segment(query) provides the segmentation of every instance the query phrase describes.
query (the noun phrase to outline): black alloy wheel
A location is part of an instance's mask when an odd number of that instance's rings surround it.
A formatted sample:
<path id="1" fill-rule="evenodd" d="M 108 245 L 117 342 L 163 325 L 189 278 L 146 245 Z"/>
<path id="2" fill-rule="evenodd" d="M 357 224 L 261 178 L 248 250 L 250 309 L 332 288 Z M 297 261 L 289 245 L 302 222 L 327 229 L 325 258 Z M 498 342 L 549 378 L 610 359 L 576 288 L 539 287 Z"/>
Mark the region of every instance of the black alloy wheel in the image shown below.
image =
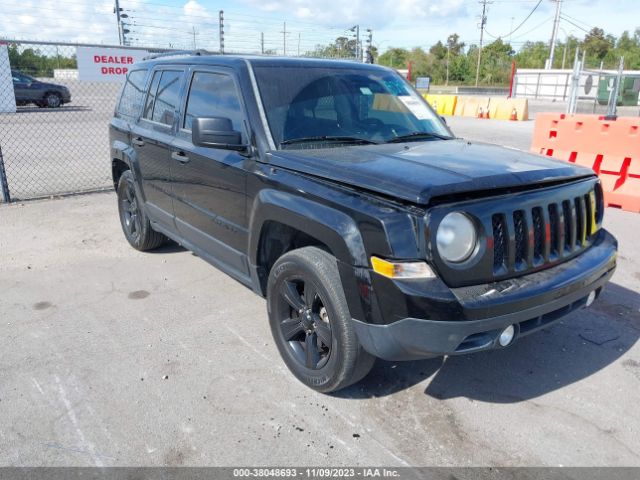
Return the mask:
<path id="1" fill-rule="evenodd" d="M 283 337 L 297 361 L 308 369 L 316 370 L 322 368 L 328 361 L 331 354 L 332 336 L 331 326 L 326 308 L 318 292 L 318 288 L 309 280 L 305 280 L 301 278 L 290 278 L 280 283 L 279 294 L 279 300 L 277 306 L 278 317 L 282 319 L 280 325 Z"/>

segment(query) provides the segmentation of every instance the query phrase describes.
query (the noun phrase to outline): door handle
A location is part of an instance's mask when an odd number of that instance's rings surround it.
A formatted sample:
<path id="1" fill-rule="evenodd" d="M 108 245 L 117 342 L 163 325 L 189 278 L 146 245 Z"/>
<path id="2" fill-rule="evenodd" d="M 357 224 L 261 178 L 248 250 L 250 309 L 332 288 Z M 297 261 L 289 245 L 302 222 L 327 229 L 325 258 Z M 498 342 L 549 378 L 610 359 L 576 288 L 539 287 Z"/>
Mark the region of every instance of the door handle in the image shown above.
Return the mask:
<path id="1" fill-rule="evenodd" d="M 186 163 L 189 161 L 189 157 L 183 152 L 172 152 L 171 157 L 173 159 L 182 163 Z"/>
<path id="2" fill-rule="evenodd" d="M 141 137 L 136 137 L 132 139 L 132 143 L 137 146 L 144 146 L 145 144 L 145 143 Z"/>

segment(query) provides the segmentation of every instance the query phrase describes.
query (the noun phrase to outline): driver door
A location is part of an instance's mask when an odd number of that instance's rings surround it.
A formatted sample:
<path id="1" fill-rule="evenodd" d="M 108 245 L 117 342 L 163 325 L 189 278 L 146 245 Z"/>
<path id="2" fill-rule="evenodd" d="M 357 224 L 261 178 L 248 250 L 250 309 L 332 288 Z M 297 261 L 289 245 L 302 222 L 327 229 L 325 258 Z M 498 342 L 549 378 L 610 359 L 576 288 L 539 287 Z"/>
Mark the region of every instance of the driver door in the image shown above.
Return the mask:
<path id="1" fill-rule="evenodd" d="M 171 149 L 173 186 L 175 190 L 174 208 L 177 228 L 184 238 L 213 257 L 215 263 L 232 275 L 246 279 L 249 274 L 246 252 L 248 241 L 248 223 L 246 215 L 246 194 L 247 162 L 252 162 L 246 156 L 236 151 L 209 147 L 194 146 L 191 137 L 191 123 L 195 117 L 225 117 L 231 120 L 234 130 L 241 132 L 243 143 L 247 143 L 245 123 L 246 116 L 238 85 L 231 71 L 221 68 L 193 67 L 189 74 L 188 90 L 183 104 L 178 133 Z"/>

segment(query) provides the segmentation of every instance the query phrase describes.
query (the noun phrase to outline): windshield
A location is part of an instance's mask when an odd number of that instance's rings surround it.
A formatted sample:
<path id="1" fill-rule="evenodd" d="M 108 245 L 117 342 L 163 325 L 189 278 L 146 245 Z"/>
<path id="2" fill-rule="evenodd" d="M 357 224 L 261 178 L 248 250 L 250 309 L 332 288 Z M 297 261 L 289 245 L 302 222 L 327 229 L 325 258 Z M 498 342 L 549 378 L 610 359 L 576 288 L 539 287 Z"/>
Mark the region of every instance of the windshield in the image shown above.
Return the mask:
<path id="1" fill-rule="evenodd" d="M 398 73 L 377 68 L 367 68 L 312 66 L 289 67 L 255 65 L 254 71 L 271 132 L 277 148 L 302 148 L 310 142 L 321 143 L 326 146 L 350 144 L 359 145 L 400 141 L 419 141 L 451 138 L 449 130 L 423 99 L 417 94 Z"/>

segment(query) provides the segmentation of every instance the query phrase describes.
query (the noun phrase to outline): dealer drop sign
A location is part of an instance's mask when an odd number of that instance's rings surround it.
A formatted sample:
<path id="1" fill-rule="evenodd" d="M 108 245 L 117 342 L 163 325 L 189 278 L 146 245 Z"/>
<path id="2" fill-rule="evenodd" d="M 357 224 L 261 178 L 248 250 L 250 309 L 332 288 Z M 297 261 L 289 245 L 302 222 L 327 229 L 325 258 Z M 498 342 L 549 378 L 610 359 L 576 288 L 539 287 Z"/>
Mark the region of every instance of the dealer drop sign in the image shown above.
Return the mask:
<path id="1" fill-rule="evenodd" d="M 122 82 L 134 63 L 141 61 L 145 57 L 150 54 L 144 50 L 136 50 L 112 48 L 90 47 L 77 47 L 78 78 L 82 81 L 101 82 Z"/>

